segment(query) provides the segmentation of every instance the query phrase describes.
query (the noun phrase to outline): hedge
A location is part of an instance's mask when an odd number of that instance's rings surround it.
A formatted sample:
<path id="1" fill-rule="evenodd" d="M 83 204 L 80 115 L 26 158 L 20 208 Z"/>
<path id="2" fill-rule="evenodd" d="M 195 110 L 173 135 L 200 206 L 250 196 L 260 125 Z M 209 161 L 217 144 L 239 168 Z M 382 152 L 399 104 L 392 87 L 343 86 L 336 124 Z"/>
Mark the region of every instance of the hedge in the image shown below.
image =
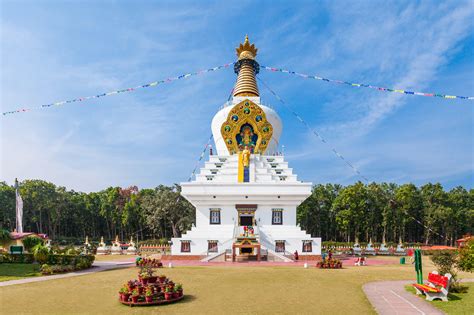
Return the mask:
<path id="1" fill-rule="evenodd" d="M 95 255 L 74 255 L 54 254 L 50 254 L 48 257 L 47 264 L 50 265 L 63 265 L 61 266 L 71 265 L 81 269 L 87 268 L 91 267 L 95 259 Z M 34 259 L 33 254 L 16 254 L 2 253 L 0 256 L 0 263 L 33 263 Z"/>

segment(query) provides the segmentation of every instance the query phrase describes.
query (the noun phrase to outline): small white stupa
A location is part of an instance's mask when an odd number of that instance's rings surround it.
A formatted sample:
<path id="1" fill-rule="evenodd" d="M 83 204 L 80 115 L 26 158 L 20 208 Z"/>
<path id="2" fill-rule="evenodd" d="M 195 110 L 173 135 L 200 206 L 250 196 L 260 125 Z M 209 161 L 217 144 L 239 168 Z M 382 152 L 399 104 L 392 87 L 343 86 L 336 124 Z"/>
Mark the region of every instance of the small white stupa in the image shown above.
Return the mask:
<path id="1" fill-rule="evenodd" d="M 135 255 L 137 251 L 136 246 L 135 248 L 135 243 L 133 242 L 133 238 L 132 236 L 129 243 L 129 247 L 127 249 L 127 255 Z"/>
<path id="2" fill-rule="evenodd" d="M 353 254 L 356 255 L 361 255 L 361 248 L 357 237 L 356 236 L 355 243 L 353 246 L 352 251 L 353 249 Z"/>
<path id="3" fill-rule="evenodd" d="M 114 255 L 118 255 L 122 254 L 122 250 L 121 245 L 119 240 L 118 235 L 117 235 L 115 240 L 112 245 L 111 250 L 111 254 Z"/>
<path id="4" fill-rule="evenodd" d="M 375 249 L 373 248 L 372 239 L 370 238 L 369 242 L 364 252 L 365 254 L 370 255 L 376 255 Z"/>
<path id="5" fill-rule="evenodd" d="M 395 253 L 397 255 L 406 255 L 406 251 L 404 247 L 403 246 L 402 240 L 400 236 L 399 240 L 399 244 L 397 246 Z"/>
<path id="6" fill-rule="evenodd" d="M 104 241 L 104 239 L 102 236 L 99 244 L 99 248 L 98 246 L 96 253 L 98 255 L 104 255 L 108 254 L 108 250 Z"/>
<path id="7" fill-rule="evenodd" d="M 382 243 L 379 249 L 378 254 L 381 255 L 388 255 L 390 253 L 388 248 L 387 248 L 385 239 L 385 235 L 383 235 L 383 238 Z"/>
<path id="8" fill-rule="evenodd" d="M 91 246 L 88 239 L 88 236 L 86 236 L 84 244 L 84 248 L 82 254 L 87 255 L 89 253 Z"/>

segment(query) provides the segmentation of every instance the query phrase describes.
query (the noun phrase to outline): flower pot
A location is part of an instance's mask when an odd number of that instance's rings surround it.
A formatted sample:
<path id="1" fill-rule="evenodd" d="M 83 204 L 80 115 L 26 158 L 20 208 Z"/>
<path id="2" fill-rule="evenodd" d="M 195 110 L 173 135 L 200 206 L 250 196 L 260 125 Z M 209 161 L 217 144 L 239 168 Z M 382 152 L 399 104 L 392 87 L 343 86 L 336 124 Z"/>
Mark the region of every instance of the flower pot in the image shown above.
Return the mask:
<path id="1" fill-rule="evenodd" d="M 132 301 L 133 303 L 137 303 L 139 298 L 139 296 L 132 296 Z"/>
<path id="2" fill-rule="evenodd" d="M 129 293 L 125 293 L 123 294 L 122 295 L 122 301 L 127 302 L 129 299 L 131 294 Z"/>
<path id="3" fill-rule="evenodd" d="M 168 301 L 173 299 L 173 292 L 165 292 L 164 295 L 166 300 L 168 300 Z"/>
<path id="4" fill-rule="evenodd" d="M 145 299 L 147 303 L 149 303 L 153 302 L 153 296 L 146 296 Z"/>
<path id="5" fill-rule="evenodd" d="M 159 277 L 154 276 L 149 278 L 148 279 L 148 283 L 156 283 L 156 282 L 158 278 Z"/>
<path id="6" fill-rule="evenodd" d="M 183 296 L 183 290 L 181 289 L 176 292 L 178 292 L 178 296 L 180 297 Z"/>
<path id="7" fill-rule="evenodd" d="M 159 279 L 160 283 L 164 283 L 166 279 L 166 276 L 160 276 Z"/>
<path id="8" fill-rule="evenodd" d="M 141 280 L 140 280 L 143 285 L 147 285 L 148 282 L 149 284 L 149 278 L 141 278 Z"/>
<path id="9" fill-rule="evenodd" d="M 138 287 L 139 296 L 140 294 L 141 296 L 144 292 L 144 289 L 146 289 L 142 286 Z"/>
<path id="10" fill-rule="evenodd" d="M 179 293 L 180 292 L 176 291 L 174 292 L 173 293 L 173 299 L 175 299 L 179 297 Z"/>

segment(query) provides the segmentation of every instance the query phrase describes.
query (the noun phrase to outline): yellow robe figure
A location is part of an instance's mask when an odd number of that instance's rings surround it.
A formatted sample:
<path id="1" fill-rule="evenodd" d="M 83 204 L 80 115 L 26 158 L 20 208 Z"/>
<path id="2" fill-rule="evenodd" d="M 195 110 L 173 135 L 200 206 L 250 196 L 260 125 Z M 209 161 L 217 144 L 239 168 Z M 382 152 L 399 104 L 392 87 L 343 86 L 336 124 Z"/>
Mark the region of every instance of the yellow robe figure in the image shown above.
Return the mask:
<path id="1" fill-rule="evenodd" d="M 244 182 L 244 169 L 249 167 L 250 159 L 250 152 L 247 147 L 241 152 L 239 152 L 238 157 L 238 182 Z"/>
<path id="2" fill-rule="evenodd" d="M 246 146 L 245 148 L 242 152 L 243 160 L 243 165 L 244 167 L 248 167 L 249 166 L 250 156 L 250 152 Z"/>

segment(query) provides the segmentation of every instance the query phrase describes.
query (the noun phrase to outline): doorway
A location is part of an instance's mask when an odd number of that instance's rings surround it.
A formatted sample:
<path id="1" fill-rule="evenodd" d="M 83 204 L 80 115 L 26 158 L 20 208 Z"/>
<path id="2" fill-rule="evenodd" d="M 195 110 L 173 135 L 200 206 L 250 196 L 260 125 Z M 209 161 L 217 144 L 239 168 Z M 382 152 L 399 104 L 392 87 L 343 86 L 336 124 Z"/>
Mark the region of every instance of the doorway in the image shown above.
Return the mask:
<path id="1" fill-rule="evenodd" d="M 254 216 L 253 215 L 245 214 L 240 214 L 239 217 L 239 225 L 242 226 L 253 226 L 253 220 Z"/>

